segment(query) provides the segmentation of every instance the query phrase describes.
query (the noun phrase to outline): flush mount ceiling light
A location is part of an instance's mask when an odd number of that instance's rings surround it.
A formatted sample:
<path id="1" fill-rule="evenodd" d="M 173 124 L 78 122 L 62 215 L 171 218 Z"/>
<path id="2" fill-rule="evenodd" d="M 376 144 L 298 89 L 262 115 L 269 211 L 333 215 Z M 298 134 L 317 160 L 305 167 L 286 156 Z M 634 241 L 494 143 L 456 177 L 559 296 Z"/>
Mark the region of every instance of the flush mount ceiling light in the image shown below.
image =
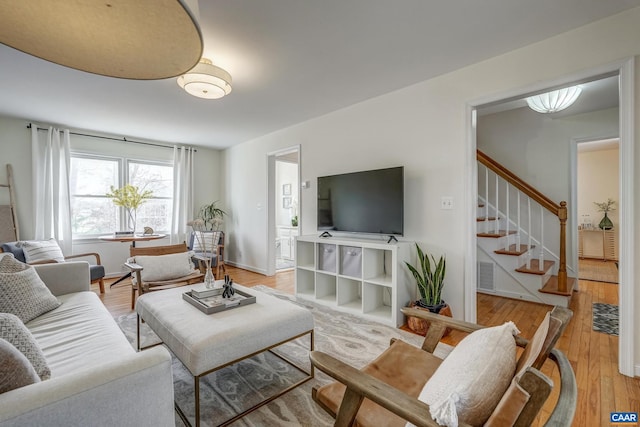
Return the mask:
<path id="1" fill-rule="evenodd" d="M 542 113 L 554 113 L 565 109 L 574 103 L 580 95 L 582 90 L 580 86 L 573 86 L 571 87 L 565 88 L 529 97 L 526 100 L 529 107 L 535 111 Z"/>
<path id="2" fill-rule="evenodd" d="M 21 51 L 57 64 L 99 75 L 130 79 L 148 80 L 175 77 L 192 68 L 202 55 L 203 41 L 197 20 L 198 14 L 197 0 L 94 0 L 72 1 L 30 0 L 3 2 L 0 18 L 0 42 Z"/>
<path id="3" fill-rule="evenodd" d="M 231 84 L 231 77 L 229 73 L 221 68 L 212 64 L 211 60 L 203 57 L 198 64 L 192 69 L 177 79 L 177 84 L 188 93 L 199 98 L 212 99 L 218 99 L 230 93 L 232 89 Z"/>

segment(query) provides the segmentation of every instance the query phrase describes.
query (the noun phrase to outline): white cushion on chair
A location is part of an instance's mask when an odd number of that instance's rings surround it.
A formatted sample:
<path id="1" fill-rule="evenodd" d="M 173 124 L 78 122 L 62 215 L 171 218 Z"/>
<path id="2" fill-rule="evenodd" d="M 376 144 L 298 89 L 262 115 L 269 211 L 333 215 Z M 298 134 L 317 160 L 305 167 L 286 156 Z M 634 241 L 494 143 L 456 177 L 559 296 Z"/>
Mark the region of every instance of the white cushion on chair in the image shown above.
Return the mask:
<path id="1" fill-rule="evenodd" d="M 220 239 L 221 235 L 221 231 L 195 231 L 192 250 L 197 253 L 205 252 L 210 253 L 217 254 L 218 243 Z"/>
<path id="2" fill-rule="evenodd" d="M 42 261 L 53 260 L 57 262 L 64 262 L 65 260 L 64 256 L 56 240 L 54 239 L 48 239 L 50 240 L 38 241 L 21 241 L 16 245 L 22 249 L 27 263 L 32 263 Z"/>
<path id="3" fill-rule="evenodd" d="M 144 256 L 140 255 L 130 258 L 130 262 L 134 262 L 143 267 L 141 274 L 141 278 L 144 282 L 161 281 L 175 279 L 189 275 L 195 271 L 194 266 L 191 260 L 194 252 L 184 252 L 180 253 L 152 256 Z"/>
<path id="4" fill-rule="evenodd" d="M 508 387 L 514 375 L 516 366 L 516 345 L 514 337 L 519 332 L 513 322 L 508 322 L 500 326 L 478 330 L 464 338 L 451 352 L 426 383 L 418 398 L 430 406 L 431 415 L 439 424 L 451 427 L 457 427 L 459 421 L 473 425 L 483 425 L 495 408 Z"/>

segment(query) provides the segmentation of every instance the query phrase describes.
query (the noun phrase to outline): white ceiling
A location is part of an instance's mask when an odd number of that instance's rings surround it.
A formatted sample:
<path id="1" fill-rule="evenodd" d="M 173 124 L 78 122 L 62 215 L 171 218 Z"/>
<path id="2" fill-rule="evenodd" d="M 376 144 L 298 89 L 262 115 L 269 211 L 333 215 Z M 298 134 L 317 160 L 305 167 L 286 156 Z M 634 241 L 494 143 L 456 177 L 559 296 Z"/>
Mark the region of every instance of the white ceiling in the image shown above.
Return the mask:
<path id="1" fill-rule="evenodd" d="M 200 0 L 200 20 L 204 41 L 204 55 L 233 75 L 233 92 L 220 100 L 204 100 L 187 95 L 172 79 L 153 81 L 130 81 L 94 75 L 55 65 L 0 44 L 0 114 L 26 118 L 37 122 L 134 138 L 225 148 L 330 112 L 541 40 L 639 5 L 638 0 L 518 0 L 395 0 L 268 0 Z"/>

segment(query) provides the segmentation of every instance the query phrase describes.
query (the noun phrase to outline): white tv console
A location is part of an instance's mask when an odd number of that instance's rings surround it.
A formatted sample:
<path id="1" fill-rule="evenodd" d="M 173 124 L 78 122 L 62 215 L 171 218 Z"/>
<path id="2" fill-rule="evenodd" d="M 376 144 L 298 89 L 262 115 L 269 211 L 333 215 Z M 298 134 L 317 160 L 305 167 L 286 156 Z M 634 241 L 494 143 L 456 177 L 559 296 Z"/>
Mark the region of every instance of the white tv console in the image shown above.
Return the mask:
<path id="1" fill-rule="evenodd" d="M 338 310 L 353 313 L 395 327 L 404 325 L 404 317 L 400 310 L 415 298 L 415 286 L 404 262 L 409 260 L 411 243 L 407 242 L 386 243 L 385 241 L 336 237 L 322 237 L 306 235 L 296 238 L 296 254 L 295 287 L 296 296 L 312 300 Z"/>

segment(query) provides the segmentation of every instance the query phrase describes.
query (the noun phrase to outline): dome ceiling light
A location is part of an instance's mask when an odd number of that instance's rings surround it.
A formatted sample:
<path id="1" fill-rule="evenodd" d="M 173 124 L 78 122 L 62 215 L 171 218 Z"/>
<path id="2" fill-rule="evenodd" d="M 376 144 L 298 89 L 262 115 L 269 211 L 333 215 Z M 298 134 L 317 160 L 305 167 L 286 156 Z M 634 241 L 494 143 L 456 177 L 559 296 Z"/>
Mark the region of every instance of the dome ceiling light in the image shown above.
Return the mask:
<path id="1" fill-rule="evenodd" d="M 199 11 L 197 0 L 91 0 L 75 1 L 24 0 L 4 3 L 0 17 L 0 43 L 45 60 L 78 70 L 111 77 L 144 80 L 164 79 L 178 76 L 196 65 L 202 54 L 203 46 L 202 35 L 197 20 Z"/>
<path id="2" fill-rule="evenodd" d="M 212 64 L 211 60 L 203 57 L 198 64 L 192 69 L 177 79 L 178 85 L 191 95 L 201 98 L 208 99 L 219 99 L 230 93 L 232 89 L 231 84 L 231 75 L 223 69 Z"/>
<path id="3" fill-rule="evenodd" d="M 535 111 L 542 113 L 554 113 L 565 109 L 572 105 L 577 99 L 581 93 L 582 90 L 580 86 L 571 86 L 573 87 L 564 88 L 557 90 L 532 96 L 526 99 L 528 106 Z"/>

